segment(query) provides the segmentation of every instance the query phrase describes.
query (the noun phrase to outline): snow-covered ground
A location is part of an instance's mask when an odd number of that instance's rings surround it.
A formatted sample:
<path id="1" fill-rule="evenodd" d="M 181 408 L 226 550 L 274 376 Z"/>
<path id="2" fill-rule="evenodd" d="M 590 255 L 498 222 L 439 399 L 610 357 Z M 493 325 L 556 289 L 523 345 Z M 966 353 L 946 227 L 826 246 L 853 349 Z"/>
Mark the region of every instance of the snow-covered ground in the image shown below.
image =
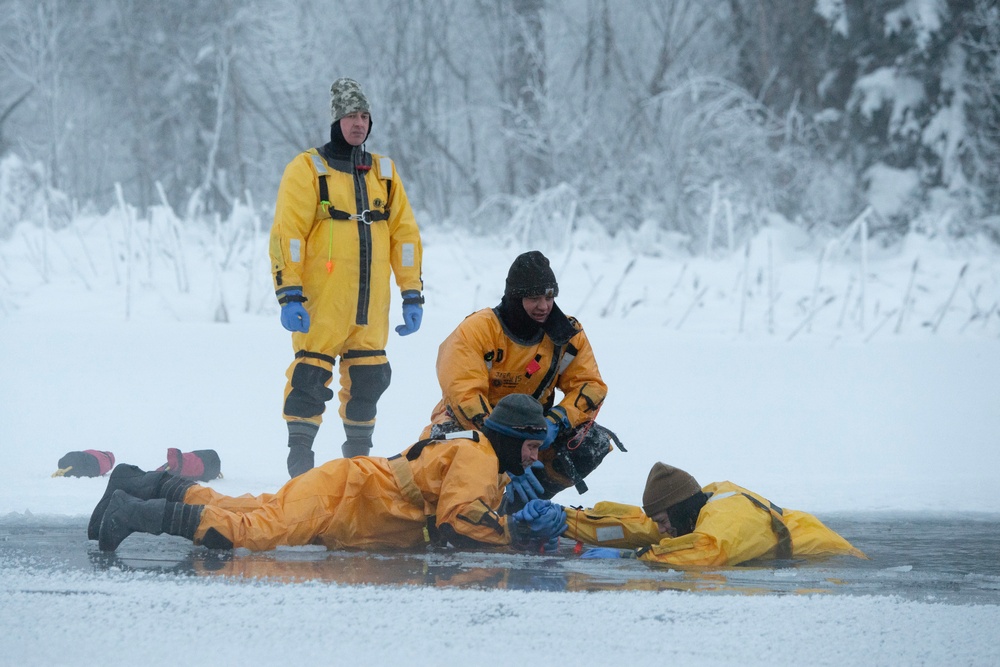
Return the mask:
<path id="1" fill-rule="evenodd" d="M 785 231 L 771 230 L 725 258 L 694 260 L 666 248 L 669 239 L 632 237 L 613 241 L 580 233 L 571 244 L 542 244 L 560 279 L 560 307 L 583 322 L 611 392 L 598 420 L 617 432 L 630 452 L 613 452 L 590 478 L 587 495 L 560 494 L 564 504 L 591 504 L 601 499 L 638 502 L 647 471 L 657 459 L 682 467 L 705 483 L 729 478 L 785 506 L 815 512 L 986 512 L 1000 518 L 1000 310 L 1000 265 L 994 251 L 914 238 L 891 252 L 871 243 L 862 255 L 856 241 L 823 247 Z M 179 578 L 103 571 L 44 579 L 27 564 L 5 560 L 0 571 L 1 618 L 6 638 L 0 664 L 123 664 L 139 654 L 150 664 L 198 663 L 259 664 L 308 659 L 337 664 L 367 664 L 399 658 L 411 664 L 474 664 L 510 660 L 603 664 L 670 659 L 719 664 L 998 664 L 1000 653 L 990 629 L 1000 626 L 1000 606 L 948 606 L 887 597 L 719 596 L 670 592 L 572 593 L 357 587 L 315 582 L 290 585 Z M 292 348 L 270 294 L 263 236 L 242 237 L 227 247 L 224 230 L 173 246 L 168 236 L 113 218 L 96 218 L 51 235 L 23 227 L 0 246 L 0 522 L 88 516 L 107 480 L 50 478 L 60 456 L 74 449 L 110 449 L 119 461 L 151 468 L 163 464 L 167 447 L 217 449 L 225 477 L 211 484 L 226 493 L 275 491 L 286 479 L 281 393 Z M 437 345 L 466 314 L 498 302 L 509 261 L 536 244 L 476 241 L 456 232 L 433 231 L 425 236 L 426 306 L 422 329 L 414 336 L 389 338 L 393 383 L 379 405 L 375 455 L 392 455 L 415 440 L 439 394 L 433 369 Z M 338 454 L 343 431 L 335 419 L 321 429 L 316 448 L 320 459 Z"/>

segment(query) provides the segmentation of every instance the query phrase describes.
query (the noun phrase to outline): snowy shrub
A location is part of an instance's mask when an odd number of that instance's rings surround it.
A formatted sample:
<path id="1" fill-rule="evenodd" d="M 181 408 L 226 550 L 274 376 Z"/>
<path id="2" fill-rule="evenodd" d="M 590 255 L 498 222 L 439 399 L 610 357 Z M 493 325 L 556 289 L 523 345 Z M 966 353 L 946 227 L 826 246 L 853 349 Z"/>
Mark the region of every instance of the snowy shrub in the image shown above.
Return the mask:
<path id="1" fill-rule="evenodd" d="M 71 211 L 68 198 L 63 194 L 46 187 L 43 166 L 37 162 L 29 164 L 16 155 L 9 154 L 0 161 L 0 238 L 8 238 L 15 227 L 23 222 L 39 226 L 47 225 L 53 229 L 59 229 L 68 225 L 71 218 Z"/>
<path id="2" fill-rule="evenodd" d="M 557 249 L 563 249 L 567 247 L 575 227 L 579 196 L 570 185 L 562 183 L 529 197 L 495 196 L 488 198 L 471 216 L 471 229 L 477 232 L 515 242 L 518 246 Z"/>
<path id="3" fill-rule="evenodd" d="M 729 249 L 740 245 L 759 230 L 766 211 L 776 211 L 793 218 L 798 212 L 801 193 L 809 183 L 805 168 L 811 159 L 811 151 L 799 140 L 797 127 L 790 127 L 790 120 L 776 117 L 747 91 L 727 81 L 705 77 L 688 79 L 684 84 L 662 96 L 661 103 L 671 106 L 677 122 L 667 125 L 670 136 L 664 141 L 673 146 L 661 168 L 673 172 L 681 184 L 677 214 L 664 222 L 667 227 L 704 242 L 707 251 L 724 240 Z"/>
<path id="4" fill-rule="evenodd" d="M 920 177 L 915 169 L 896 169 L 882 163 L 876 163 L 867 170 L 863 177 L 866 184 L 866 190 L 869 202 L 882 219 L 887 221 L 889 227 L 905 233 L 909 220 L 915 217 L 919 207 Z"/>
<path id="5" fill-rule="evenodd" d="M 851 222 L 856 215 L 866 206 L 857 175 L 843 162 L 821 160 L 817 158 L 811 162 L 805 172 L 806 182 L 801 194 L 799 205 L 798 218 L 806 229 L 826 230 L 831 231 L 842 228 Z"/>

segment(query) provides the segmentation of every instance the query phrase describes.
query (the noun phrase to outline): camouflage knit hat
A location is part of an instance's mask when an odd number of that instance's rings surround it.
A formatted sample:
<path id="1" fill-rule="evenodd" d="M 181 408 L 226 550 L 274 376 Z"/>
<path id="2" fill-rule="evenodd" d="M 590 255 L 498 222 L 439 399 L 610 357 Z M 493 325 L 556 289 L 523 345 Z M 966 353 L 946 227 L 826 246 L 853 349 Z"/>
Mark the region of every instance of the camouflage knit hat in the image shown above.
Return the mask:
<path id="1" fill-rule="evenodd" d="M 338 78 L 331 86 L 331 113 L 332 121 L 336 122 L 349 114 L 357 112 L 370 112 L 370 105 L 358 82 L 349 78 Z"/>
<path id="2" fill-rule="evenodd" d="M 658 462 L 652 468 L 648 476 L 642 499 L 643 505 L 643 512 L 648 516 L 653 516 L 695 495 L 701 491 L 701 487 L 693 476 L 680 469 Z"/>

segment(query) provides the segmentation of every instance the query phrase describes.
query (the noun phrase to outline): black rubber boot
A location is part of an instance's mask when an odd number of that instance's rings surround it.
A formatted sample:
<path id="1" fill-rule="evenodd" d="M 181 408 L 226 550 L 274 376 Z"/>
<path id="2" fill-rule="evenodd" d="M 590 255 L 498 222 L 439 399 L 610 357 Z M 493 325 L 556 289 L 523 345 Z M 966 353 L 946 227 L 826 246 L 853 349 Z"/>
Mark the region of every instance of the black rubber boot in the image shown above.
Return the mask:
<path id="1" fill-rule="evenodd" d="M 115 551 L 121 542 L 129 535 L 137 531 L 158 535 L 162 533 L 162 525 L 167 503 L 165 499 L 142 500 L 129 495 L 121 490 L 115 490 L 111 496 L 101 522 L 99 532 L 99 549 L 104 552 Z"/>
<path id="2" fill-rule="evenodd" d="M 287 460 L 287 467 L 290 478 L 294 478 L 310 470 L 314 467 L 314 452 L 308 447 L 300 445 L 290 445 Z"/>
<path id="3" fill-rule="evenodd" d="M 98 540 L 101 522 L 112 495 L 116 490 L 121 490 L 129 495 L 142 500 L 161 498 L 176 502 L 182 501 L 185 491 L 195 483 L 166 472 L 146 472 L 134 465 L 120 464 L 112 472 L 104 494 L 92 513 L 88 526 L 88 540 Z"/>
<path id="4" fill-rule="evenodd" d="M 354 425 L 344 423 L 346 439 L 342 446 L 342 451 L 344 458 L 351 458 L 359 456 L 368 456 L 372 448 L 372 436 L 374 429 L 374 425 Z"/>
<path id="5" fill-rule="evenodd" d="M 342 444 L 342 452 L 344 458 L 350 458 L 369 455 L 373 445 L 371 439 L 349 438 Z"/>
<path id="6" fill-rule="evenodd" d="M 148 500 L 142 500 L 131 496 L 120 490 L 116 490 L 111 497 L 100 525 L 98 542 L 100 550 L 104 552 L 114 552 L 122 541 L 134 532 L 141 532 L 156 535 L 164 533 L 184 537 L 193 541 L 195 532 L 199 524 L 204 506 L 170 502 L 163 498 Z"/>
<path id="7" fill-rule="evenodd" d="M 310 422 L 298 421 L 288 421 L 287 425 L 288 429 L 288 444 L 289 450 L 287 460 L 287 467 L 290 479 L 298 476 L 314 467 L 314 453 L 311 449 L 319 426 Z"/>

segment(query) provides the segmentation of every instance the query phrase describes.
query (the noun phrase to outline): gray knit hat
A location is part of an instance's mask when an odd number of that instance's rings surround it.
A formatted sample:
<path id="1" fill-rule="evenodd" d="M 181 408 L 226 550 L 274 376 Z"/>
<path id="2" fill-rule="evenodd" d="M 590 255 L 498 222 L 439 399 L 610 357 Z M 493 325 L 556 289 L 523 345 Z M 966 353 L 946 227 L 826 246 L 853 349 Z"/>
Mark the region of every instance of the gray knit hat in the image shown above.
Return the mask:
<path id="1" fill-rule="evenodd" d="M 358 82 L 350 78 L 338 78 L 331 86 L 331 121 L 336 122 L 349 114 L 357 112 L 370 112 L 370 105 Z"/>
<path id="2" fill-rule="evenodd" d="M 500 399 L 484 423 L 505 435 L 519 436 L 522 440 L 533 439 L 544 439 L 547 429 L 547 424 L 541 404 L 529 395 L 523 394 L 511 394 Z"/>
<path id="3" fill-rule="evenodd" d="M 523 394 L 511 394 L 500 399 L 488 417 L 484 420 L 483 431 L 496 453 L 501 471 L 514 475 L 524 475 L 521 453 L 525 440 L 544 440 L 547 432 L 547 424 L 541 404 L 531 396 Z"/>
<path id="4" fill-rule="evenodd" d="M 702 490 L 700 486 L 694 477 L 681 469 L 657 462 L 652 468 L 648 476 L 642 499 L 643 505 L 643 512 L 648 516 L 653 516 L 695 495 Z"/>

